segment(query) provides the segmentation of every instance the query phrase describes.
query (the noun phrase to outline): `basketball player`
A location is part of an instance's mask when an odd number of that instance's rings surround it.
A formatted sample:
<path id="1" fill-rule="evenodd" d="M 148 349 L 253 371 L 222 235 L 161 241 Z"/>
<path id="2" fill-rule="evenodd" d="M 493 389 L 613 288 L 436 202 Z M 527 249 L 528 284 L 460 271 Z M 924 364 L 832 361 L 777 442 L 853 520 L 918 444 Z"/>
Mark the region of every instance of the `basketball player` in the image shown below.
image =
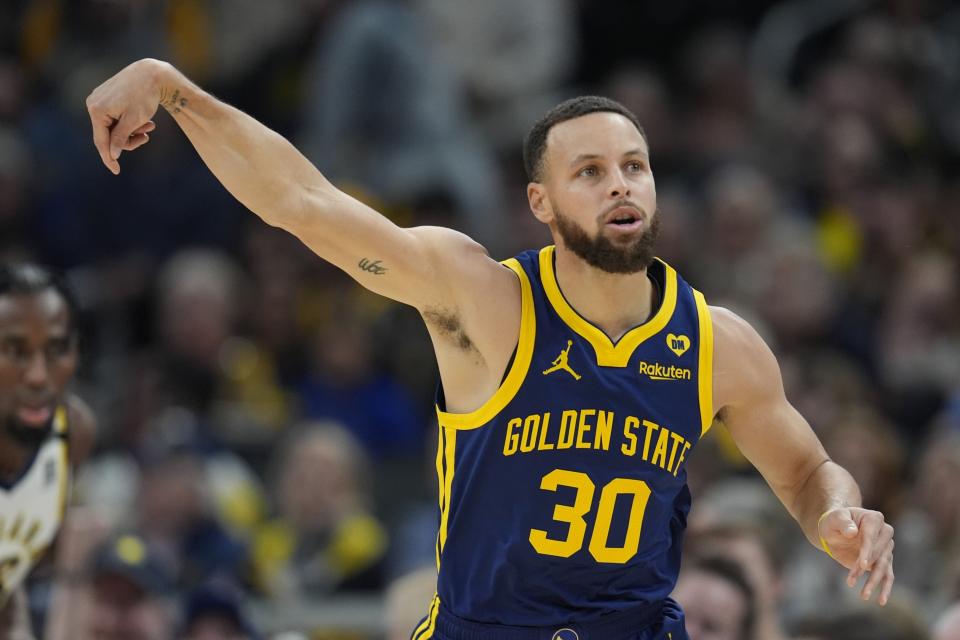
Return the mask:
<path id="1" fill-rule="evenodd" d="M 108 169 L 119 174 L 119 155 L 147 143 L 158 104 L 169 112 L 216 176 L 236 198 L 271 225 L 283 227 L 370 290 L 418 308 L 427 325 L 440 367 L 438 468 L 441 512 L 437 549 L 439 589 L 413 639 L 686 639 L 681 610 L 669 597 L 679 569 L 679 548 L 690 500 L 685 481 L 685 461 L 717 415 L 811 540 L 847 569 L 850 586 L 868 572 L 861 596 L 886 602 L 892 585 L 893 531 L 880 513 L 860 508 L 860 492 L 848 473 L 831 461 L 806 422 L 786 400 L 776 359 L 755 331 L 732 312 L 709 306 L 670 266 L 652 256 L 659 217 L 647 143 L 635 116 L 618 103 L 598 97 L 577 98 L 553 109 L 532 128 L 525 145 L 532 215 L 549 226 L 556 244 L 498 264 L 474 241 L 445 227 L 401 228 L 336 188 L 287 141 L 248 116 L 205 93 L 169 64 L 149 59 L 132 64 L 98 87 L 87 99 L 95 146 Z"/>
<path id="2" fill-rule="evenodd" d="M 32 638 L 23 586 L 24 579 L 53 540 L 63 520 L 72 468 L 85 458 L 93 443 L 94 421 L 90 410 L 80 399 L 65 391 L 77 365 L 77 323 L 75 301 L 64 280 L 41 266 L 26 263 L 0 266 L 0 638 L 21 640 Z"/>

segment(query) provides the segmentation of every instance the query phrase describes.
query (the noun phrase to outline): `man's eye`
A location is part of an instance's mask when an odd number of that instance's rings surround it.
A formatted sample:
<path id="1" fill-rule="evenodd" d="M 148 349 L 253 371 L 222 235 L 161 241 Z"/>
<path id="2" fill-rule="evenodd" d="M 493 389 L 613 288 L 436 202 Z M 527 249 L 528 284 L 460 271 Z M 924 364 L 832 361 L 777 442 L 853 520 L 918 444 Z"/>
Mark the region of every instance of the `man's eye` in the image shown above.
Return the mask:
<path id="1" fill-rule="evenodd" d="M 639 172 L 643 170 L 643 164 L 636 161 L 634 161 L 627 164 L 628 169 L 635 172 Z"/>
<path id="2" fill-rule="evenodd" d="M 584 177 L 593 177 L 597 175 L 597 169 L 592 166 L 581 169 L 578 175 Z"/>
<path id="3" fill-rule="evenodd" d="M 13 342 L 8 342 L 0 344 L 0 351 L 2 351 L 3 355 L 12 359 L 21 359 L 25 357 L 26 351 L 21 344 Z"/>
<path id="4" fill-rule="evenodd" d="M 48 355 L 52 357 L 58 357 L 64 355 L 68 351 L 69 345 L 67 341 L 58 340 L 48 344 L 47 349 Z"/>

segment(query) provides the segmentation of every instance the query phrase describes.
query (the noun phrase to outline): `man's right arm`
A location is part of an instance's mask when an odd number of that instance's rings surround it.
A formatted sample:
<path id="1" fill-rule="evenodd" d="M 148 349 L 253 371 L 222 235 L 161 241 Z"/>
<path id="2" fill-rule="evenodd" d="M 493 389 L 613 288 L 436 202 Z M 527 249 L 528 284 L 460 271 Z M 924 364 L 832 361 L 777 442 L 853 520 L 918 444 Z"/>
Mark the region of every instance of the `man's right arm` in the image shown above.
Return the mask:
<path id="1" fill-rule="evenodd" d="M 208 94 L 167 63 L 148 59 L 133 63 L 95 89 L 87 100 L 96 146 L 106 167 L 118 174 L 121 151 L 132 150 L 148 141 L 157 106 L 163 106 L 179 125 L 215 176 L 239 201 L 269 224 L 292 232 L 322 258 L 334 264 L 370 290 L 421 309 L 457 306 L 462 292 L 514 286 L 509 275 L 477 243 L 451 229 L 424 227 L 404 229 L 332 185 L 291 143 L 251 117 Z"/>

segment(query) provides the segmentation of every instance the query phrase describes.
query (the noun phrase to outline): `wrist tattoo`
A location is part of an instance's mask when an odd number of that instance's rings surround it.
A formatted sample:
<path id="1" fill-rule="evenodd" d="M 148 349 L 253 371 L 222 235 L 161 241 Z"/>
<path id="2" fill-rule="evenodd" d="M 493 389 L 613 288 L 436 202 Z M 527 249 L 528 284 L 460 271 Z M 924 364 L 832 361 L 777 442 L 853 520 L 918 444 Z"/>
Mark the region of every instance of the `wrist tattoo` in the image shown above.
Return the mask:
<path id="1" fill-rule="evenodd" d="M 172 114 L 180 113 L 181 110 L 187 106 L 188 102 L 186 98 L 181 97 L 179 89 L 176 89 L 171 96 L 167 97 L 164 90 L 161 93 L 161 100 L 160 104 L 169 112 Z"/>
<path id="2" fill-rule="evenodd" d="M 382 265 L 380 260 L 371 261 L 366 258 L 362 258 L 358 265 L 362 270 L 375 275 L 382 275 L 386 273 L 388 269 Z"/>

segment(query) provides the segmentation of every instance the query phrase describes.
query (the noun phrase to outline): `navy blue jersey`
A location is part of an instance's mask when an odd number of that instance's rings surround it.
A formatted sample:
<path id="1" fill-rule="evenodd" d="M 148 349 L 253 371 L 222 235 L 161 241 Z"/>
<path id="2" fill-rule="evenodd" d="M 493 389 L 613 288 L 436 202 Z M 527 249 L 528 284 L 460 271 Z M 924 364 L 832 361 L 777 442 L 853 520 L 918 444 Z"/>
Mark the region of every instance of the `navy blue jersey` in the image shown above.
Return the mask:
<path id="1" fill-rule="evenodd" d="M 680 566 L 681 541 L 690 504 L 684 465 L 712 421 L 712 326 L 704 298 L 663 262 L 656 259 L 647 272 L 661 291 L 659 308 L 646 323 L 632 329 L 615 343 L 567 304 L 556 281 L 553 246 L 505 262 L 519 277 L 522 294 L 521 330 L 515 356 L 498 392 L 472 414 L 450 414 L 438 407 L 440 438 L 437 460 L 440 494 L 440 527 L 436 550 L 439 569 L 438 594 L 413 638 L 432 638 L 432 623 L 440 606 L 463 619 L 492 624 L 546 627 L 574 619 L 586 624 L 605 615 L 665 599 L 673 589 Z"/>

